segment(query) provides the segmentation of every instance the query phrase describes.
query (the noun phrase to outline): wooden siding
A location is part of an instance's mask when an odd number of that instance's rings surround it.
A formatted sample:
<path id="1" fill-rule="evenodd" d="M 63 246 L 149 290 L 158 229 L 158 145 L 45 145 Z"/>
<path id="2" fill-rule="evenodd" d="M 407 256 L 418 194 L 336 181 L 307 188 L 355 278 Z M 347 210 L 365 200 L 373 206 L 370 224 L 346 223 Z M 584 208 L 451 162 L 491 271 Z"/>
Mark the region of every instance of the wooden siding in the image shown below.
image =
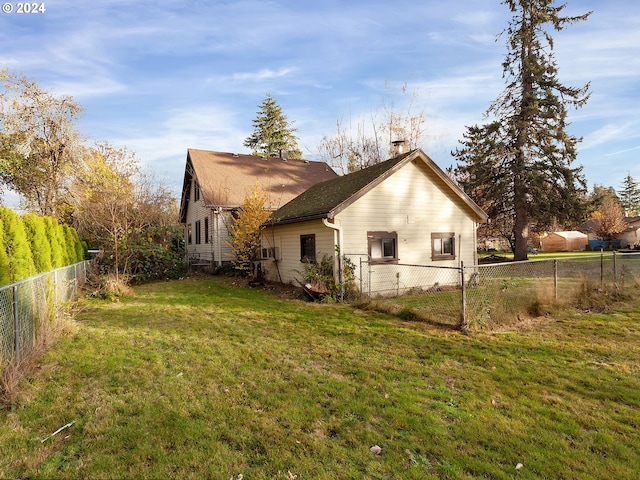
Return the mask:
<path id="1" fill-rule="evenodd" d="M 368 254 L 367 231 L 392 231 L 397 233 L 397 255 L 400 263 L 425 265 L 430 264 L 441 266 L 459 266 L 461 260 L 468 265 L 474 264 L 476 257 L 476 225 L 467 206 L 455 196 L 448 194 L 449 190 L 439 178 L 421 164 L 408 163 L 404 168 L 394 174 L 336 216 L 335 224 L 343 228 L 344 243 L 341 250 L 347 255 L 364 255 Z M 453 232 L 455 237 L 455 259 L 432 261 L 431 242 L 431 233 Z"/>
<path id="2" fill-rule="evenodd" d="M 232 259 L 231 249 L 228 244 L 229 231 L 228 227 L 231 221 L 231 215 L 229 211 L 214 212 L 211 208 L 206 207 L 202 198 L 198 200 L 190 200 L 186 213 L 185 236 L 185 243 L 188 258 L 195 258 L 201 261 L 206 261 L 217 264 L 228 262 Z M 201 221 L 201 243 L 196 245 L 196 222 Z M 209 226 L 208 239 L 205 238 L 205 219 L 208 219 Z M 189 198 L 194 199 L 194 186 L 195 182 L 192 182 L 190 196 Z M 191 243 L 188 242 L 188 237 L 189 227 L 191 230 Z"/>
<path id="3" fill-rule="evenodd" d="M 280 257 L 276 260 L 266 260 L 261 263 L 266 271 L 268 280 L 282 283 L 298 285 L 302 278 L 300 273 L 303 269 L 300 259 L 300 235 L 315 234 L 316 258 L 320 261 L 324 254 L 333 255 L 334 249 L 334 237 L 333 230 L 323 225 L 321 220 L 312 221 L 283 225 L 275 227 L 269 227 L 262 232 L 262 248 L 278 248 Z"/>
<path id="4" fill-rule="evenodd" d="M 474 212 L 436 175 L 421 162 L 410 162 L 337 214 L 332 221 L 341 231 L 341 252 L 358 264 L 358 257 L 367 260 L 368 250 L 367 232 L 395 232 L 397 236 L 397 255 L 399 264 L 428 265 L 446 267 L 459 267 L 462 260 L 466 266 L 476 264 L 476 225 Z M 275 262 L 265 262 L 269 279 L 289 283 L 300 276 L 294 272 L 301 269 L 299 237 L 303 234 L 316 233 L 316 250 L 319 259 L 325 253 L 330 254 L 334 253 L 334 230 L 324 225 L 321 220 L 271 226 L 263 236 L 263 247 L 279 247 L 281 259 L 278 263 L 278 273 L 274 270 Z M 424 268 L 419 274 L 411 273 L 412 279 L 401 278 L 406 288 L 456 284 L 460 280 L 453 270 L 432 270 L 428 272 Z M 401 265 L 376 265 L 371 281 L 367 288 L 371 291 L 395 289 L 391 284 L 407 272 Z M 432 260 L 431 233 L 453 232 L 455 240 L 455 257 L 450 260 Z"/>

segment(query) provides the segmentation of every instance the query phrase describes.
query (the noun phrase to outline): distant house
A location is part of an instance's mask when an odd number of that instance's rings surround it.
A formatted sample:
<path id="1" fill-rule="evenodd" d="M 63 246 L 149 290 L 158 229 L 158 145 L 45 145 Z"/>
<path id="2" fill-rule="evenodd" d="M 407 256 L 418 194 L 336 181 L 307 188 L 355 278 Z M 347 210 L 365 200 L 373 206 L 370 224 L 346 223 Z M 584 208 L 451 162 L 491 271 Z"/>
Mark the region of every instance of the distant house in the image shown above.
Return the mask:
<path id="1" fill-rule="evenodd" d="M 189 149 L 187 153 L 179 217 L 180 222 L 184 225 L 187 254 L 192 263 L 204 265 L 219 265 L 232 260 L 231 250 L 227 243 L 233 214 L 244 201 L 245 195 L 255 187 L 256 182 L 267 191 L 270 208 L 275 209 L 283 205 L 317 183 L 338 177 L 336 173 L 325 163 L 300 160 L 288 160 L 284 158 L 265 158 L 257 156 Z"/>
<path id="2" fill-rule="evenodd" d="M 479 223 L 488 220 L 486 215 L 422 150 L 415 150 L 373 166 L 313 186 L 274 212 L 272 220 L 263 233 L 262 244 L 265 258 L 263 263 L 268 278 L 285 283 L 300 282 L 301 263 L 306 259 L 319 260 L 325 255 L 333 259 L 335 276 L 341 269 L 341 255 L 347 256 L 356 262 L 358 258 L 382 267 L 394 268 L 402 264 L 430 265 L 443 267 L 475 264 L 477 252 L 476 229 Z M 391 275 L 395 280 L 400 275 L 399 271 Z M 410 287 L 410 280 L 402 284 Z"/>
<path id="3" fill-rule="evenodd" d="M 626 217 L 625 222 L 627 225 L 627 229 L 618 237 L 621 242 L 621 248 L 640 248 L 640 216 L 633 217 Z"/>
<path id="4" fill-rule="evenodd" d="M 580 226 L 578 229 L 588 235 L 588 243 L 592 249 L 597 250 L 601 249 L 618 248 L 640 248 L 640 216 L 634 216 L 624 218 L 626 226 L 625 231 L 616 236 L 613 240 L 605 241 L 593 233 L 594 221 L 590 220 Z"/>
<path id="5" fill-rule="evenodd" d="M 567 252 L 578 251 L 582 251 L 586 250 L 588 242 L 588 236 L 582 232 L 576 231 L 560 231 L 548 233 L 545 237 L 541 238 L 541 250 L 545 252 L 558 252 L 563 251 Z"/>

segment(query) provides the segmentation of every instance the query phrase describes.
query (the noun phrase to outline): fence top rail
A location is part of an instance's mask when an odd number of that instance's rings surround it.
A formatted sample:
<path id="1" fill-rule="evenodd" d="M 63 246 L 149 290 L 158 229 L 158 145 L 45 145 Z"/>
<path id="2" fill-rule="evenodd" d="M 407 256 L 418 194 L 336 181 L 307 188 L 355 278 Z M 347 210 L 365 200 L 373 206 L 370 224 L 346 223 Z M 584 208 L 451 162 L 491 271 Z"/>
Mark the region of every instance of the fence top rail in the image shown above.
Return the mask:
<path id="1" fill-rule="evenodd" d="M 440 269 L 444 269 L 460 271 L 461 267 L 443 266 L 434 265 L 414 264 L 393 263 L 377 262 L 365 261 L 367 262 L 363 262 L 375 267 L 376 266 L 380 266 L 391 265 L 401 267 L 416 267 L 425 268 Z"/>
<path id="2" fill-rule="evenodd" d="M 640 256 L 640 251 L 627 251 L 623 252 L 617 252 L 616 255 L 625 256 Z"/>
<path id="3" fill-rule="evenodd" d="M 62 267 L 35 275 L 6 285 L 0 286 L 0 292 L 5 290 L 12 289 L 20 284 L 27 283 L 52 274 L 52 273 L 82 264 L 83 264 L 89 261 L 85 260 L 84 261 Z"/>
<path id="4" fill-rule="evenodd" d="M 609 258 L 609 257 L 633 255 L 640 255 L 640 252 L 605 252 L 599 253 L 595 252 L 591 255 L 570 255 L 558 257 L 553 257 L 533 259 L 517 261 L 508 261 L 496 263 L 476 264 L 477 265 L 466 266 L 463 268 L 469 268 L 486 267 L 509 265 L 528 264 L 538 262 L 540 262 L 574 260 L 589 259 L 599 259 L 603 257 Z"/>

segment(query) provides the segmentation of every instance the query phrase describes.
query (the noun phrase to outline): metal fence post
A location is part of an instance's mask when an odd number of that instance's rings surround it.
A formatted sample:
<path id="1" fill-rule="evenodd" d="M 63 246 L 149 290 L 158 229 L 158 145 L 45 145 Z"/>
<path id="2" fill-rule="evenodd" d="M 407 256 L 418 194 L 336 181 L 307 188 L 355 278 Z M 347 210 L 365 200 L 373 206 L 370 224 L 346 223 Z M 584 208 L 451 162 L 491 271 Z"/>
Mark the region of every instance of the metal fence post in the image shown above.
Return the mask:
<path id="1" fill-rule="evenodd" d="M 556 302 L 558 299 L 558 260 L 554 259 L 553 265 L 554 263 L 554 298 Z"/>
<path id="2" fill-rule="evenodd" d="M 460 327 L 462 331 L 466 331 L 468 328 L 466 310 L 466 285 L 464 271 L 464 263 L 462 260 L 460 263 L 461 293 L 461 306 L 460 323 Z"/>
<path id="3" fill-rule="evenodd" d="M 18 293 L 18 286 L 17 284 L 12 287 L 13 303 L 13 309 L 14 331 L 14 356 L 16 364 L 19 364 L 20 360 L 20 350 L 19 327 L 19 316 Z"/>
<path id="4" fill-rule="evenodd" d="M 600 286 L 601 290 L 603 288 L 604 274 L 604 253 L 602 248 L 601 247 L 600 266 Z"/>
<path id="5" fill-rule="evenodd" d="M 613 255 L 613 285 L 615 290 L 619 289 L 618 288 L 617 281 L 617 268 L 616 257 L 616 253 L 614 250 Z"/>

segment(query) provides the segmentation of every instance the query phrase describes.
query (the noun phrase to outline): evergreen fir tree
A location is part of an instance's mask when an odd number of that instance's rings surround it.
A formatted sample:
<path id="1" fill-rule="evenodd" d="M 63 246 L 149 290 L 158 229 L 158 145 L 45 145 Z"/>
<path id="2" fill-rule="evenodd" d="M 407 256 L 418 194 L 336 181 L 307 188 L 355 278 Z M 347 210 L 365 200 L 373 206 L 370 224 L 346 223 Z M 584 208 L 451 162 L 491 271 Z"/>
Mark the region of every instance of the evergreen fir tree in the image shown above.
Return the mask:
<path id="1" fill-rule="evenodd" d="M 303 153 L 298 149 L 296 133 L 297 129 L 292 127 L 281 107 L 271 95 L 267 93 L 265 98 L 259 107 L 256 118 L 253 122 L 254 132 L 245 140 L 244 145 L 252 150 L 252 154 L 267 157 L 279 157 L 281 150 L 287 153 L 288 158 L 295 159 L 300 159 Z"/>
<path id="2" fill-rule="evenodd" d="M 554 6 L 552 0 L 504 0 L 514 16 L 506 31 L 508 52 L 503 63 L 504 76 L 507 80 L 507 87 L 488 109 L 487 116 L 495 119 L 486 125 L 470 127 L 460 143 L 464 146 L 453 153 L 459 162 L 456 174 L 462 187 L 485 209 L 491 218 L 509 219 L 508 238 L 512 245 L 515 260 L 527 260 L 529 226 L 541 231 L 556 222 L 575 221 L 585 213 L 583 203 L 585 183 L 580 167 L 572 169 L 571 164 L 577 157 L 576 145 L 580 139 L 566 133 L 567 105 L 577 108 L 584 105 L 589 97 L 588 84 L 579 88 L 564 86 L 557 78 L 558 69 L 553 56 L 553 38 L 544 28 L 547 24 L 557 31 L 562 30 L 566 25 L 585 20 L 590 13 L 574 17 L 563 17 L 559 15 L 566 5 Z"/>
<path id="3" fill-rule="evenodd" d="M 627 216 L 640 215 L 640 182 L 636 181 L 629 172 L 624 179 L 621 188 L 618 192 L 620 202 L 624 209 Z"/>

